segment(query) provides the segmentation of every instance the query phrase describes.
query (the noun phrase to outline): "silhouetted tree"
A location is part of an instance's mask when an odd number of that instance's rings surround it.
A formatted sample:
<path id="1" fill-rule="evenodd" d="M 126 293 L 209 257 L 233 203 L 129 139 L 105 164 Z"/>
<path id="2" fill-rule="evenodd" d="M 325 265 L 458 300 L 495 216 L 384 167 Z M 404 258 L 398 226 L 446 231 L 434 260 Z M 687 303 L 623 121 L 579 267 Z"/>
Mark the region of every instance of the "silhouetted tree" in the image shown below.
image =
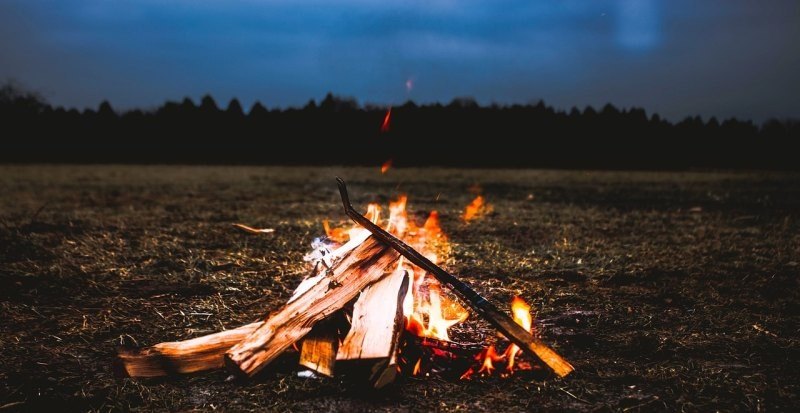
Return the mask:
<path id="1" fill-rule="evenodd" d="M 188 97 L 179 102 L 169 102 L 151 111 L 133 110 L 117 113 L 109 102 L 103 101 L 96 110 L 53 108 L 39 96 L 10 83 L 0 86 L 0 120 L 9 129 L 24 131 L 4 139 L 0 145 L 0 160 L 7 162 L 98 162 L 181 162 L 378 165 L 390 157 L 397 166 L 430 165 L 461 166 L 634 168 L 739 167 L 800 168 L 794 157 L 800 138 L 800 123 L 792 120 L 771 120 L 758 127 L 749 121 L 708 119 L 693 115 L 674 124 L 641 108 L 620 109 L 608 103 L 598 112 L 593 106 L 560 112 L 540 101 L 530 104 L 480 106 L 473 98 L 456 98 L 445 106 L 439 103 L 419 105 L 410 100 L 394 108 L 390 133 L 379 133 L 387 107 L 375 105 L 360 107 L 355 99 L 327 94 L 318 105 L 313 99 L 300 109 L 268 109 L 257 101 L 246 115 L 238 99 L 232 99 L 223 111 L 209 94 L 203 97 L 198 106 Z"/>

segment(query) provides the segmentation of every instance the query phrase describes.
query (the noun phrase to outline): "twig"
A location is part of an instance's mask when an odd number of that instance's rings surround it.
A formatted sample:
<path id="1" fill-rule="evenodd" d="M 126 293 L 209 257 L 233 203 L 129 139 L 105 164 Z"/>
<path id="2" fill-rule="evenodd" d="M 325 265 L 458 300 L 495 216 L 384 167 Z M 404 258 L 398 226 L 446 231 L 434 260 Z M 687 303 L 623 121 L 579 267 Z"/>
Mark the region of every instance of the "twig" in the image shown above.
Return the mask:
<path id="1" fill-rule="evenodd" d="M 36 219 L 39 215 L 50 203 L 50 201 L 46 201 L 40 208 L 38 208 L 30 218 L 28 225 L 31 225 Z"/>
<path id="2" fill-rule="evenodd" d="M 631 406 L 623 409 L 622 412 L 626 412 L 631 410 L 640 408 L 660 399 L 659 398 L 658 396 L 653 396 L 653 398 L 645 402 L 641 403 L 637 405 Z"/>
<path id="3" fill-rule="evenodd" d="M 256 234 L 273 233 L 275 230 L 272 228 L 257 229 L 243 224 L 235 223 L 234 222 L 233 226 L 247 233 Z"/>
<path id="4" fill-rule="evenodd" d="M 586 404 L 591 404 L 590 402 L 580 398 L 575 395 L 564 388 L 559 388 L 559 390 L 565 393 L 569 396 L 578 401 L 582 402 Z"/>
<path id="5" fill-rule="evenodd" d="M 758 324 L 753 324 L 752 327 L 756 330 L 760 332 L 775 338 L 779 338 L 779 336 L 778 335 L 767 330 L 763 327 Z"/>

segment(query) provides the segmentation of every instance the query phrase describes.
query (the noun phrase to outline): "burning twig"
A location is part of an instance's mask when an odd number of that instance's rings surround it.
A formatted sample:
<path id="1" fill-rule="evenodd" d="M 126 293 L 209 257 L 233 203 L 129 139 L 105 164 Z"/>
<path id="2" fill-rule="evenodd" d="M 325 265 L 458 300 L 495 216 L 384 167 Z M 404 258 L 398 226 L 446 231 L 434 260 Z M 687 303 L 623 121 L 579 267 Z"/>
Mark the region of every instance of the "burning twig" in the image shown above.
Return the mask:
<path id="1" fill-rule="evenodd" d="M 337 176 L 337 181 L 345 212 L 351 219 L 371 232 L 378 239 L 395 250 L 410 261 L 431 274 L 439 281 L 449 286 L 452 291 L 471 306 L 475 311 L 511 341 L 532 356 L 539 358 L 559 376 L 564 377 L 575 369 L 572 365 L 518 324 L 510 317 L 484 298 L 470 287 L 432 262 L 424 256 L 356 211 L 350 203 L 345 182 Z"/>

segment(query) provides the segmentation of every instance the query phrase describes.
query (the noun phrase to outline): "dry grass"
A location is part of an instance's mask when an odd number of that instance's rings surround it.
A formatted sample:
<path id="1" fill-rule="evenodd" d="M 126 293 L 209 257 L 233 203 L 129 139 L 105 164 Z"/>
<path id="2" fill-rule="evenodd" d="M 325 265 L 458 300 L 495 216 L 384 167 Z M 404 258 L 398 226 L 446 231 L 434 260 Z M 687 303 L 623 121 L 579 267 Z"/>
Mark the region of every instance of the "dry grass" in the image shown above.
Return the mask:
<path id="1" fill-rule="evenodd" d="M 567 410 L 797 410 L 800 379 L 798 277 L 800 258 L 800 177 L 795 174 L 728 173 L 635 173 L 429 169 L 395 170 L 383 177 L 374 169 L 218 167 L 48 166 L 1 166 L 0 171 L 0 375 L 0 410 L 51 408 L 62 410 L 209 410 L 220 406 L 233 410 L 468 410 L 472 411 Z M 535 304 L 541 334 L 579 369 L 564 380 L 520 375 L 509 380 L 480 379 L 467 382 L 412 378 L 388 392 L 369 394 L 336 380 L 307 380 L 279 370 L 246 384 L 225 381 L 224 371 L 154 382 L 114 379 L 110 366 L 117 347 L 186 338 L 249 322 L 284 301 L 306 271 L 301 258 L 321 231 L 323 218 L 344 222 L 333 177 L 338 174 L 348 180 L 354 204 L 387 200 L 402 190 L 410 195 L 410 207 L 421 215 L 436 208 L 455 249 L 449 268 L 489 297 L 504 303 L 517 293 Z M 458 220 L 474 184 L 479 184 L 495 212 L 467 226 Z M 461 332 L 473 341 L 494 333 L 474 320 Z M 272 234 L 248 235 L 231 227 L 234 222 L 276 229 Z"/>

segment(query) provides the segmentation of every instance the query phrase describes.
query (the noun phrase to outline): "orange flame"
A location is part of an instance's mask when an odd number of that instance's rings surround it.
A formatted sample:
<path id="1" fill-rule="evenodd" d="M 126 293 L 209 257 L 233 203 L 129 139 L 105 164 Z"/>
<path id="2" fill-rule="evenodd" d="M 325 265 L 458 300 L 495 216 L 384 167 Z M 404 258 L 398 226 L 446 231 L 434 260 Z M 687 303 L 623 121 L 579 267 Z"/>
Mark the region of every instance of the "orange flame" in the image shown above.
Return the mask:
<path id="1" fill-rule="evenodd" d="M 478 195 L 465 209 L 464 213 L 462 214 L 462 218 L 466 223 L 476 218 L 481 215 L 485 214 L 491 211 L 491 206 L 485 202 L 484 196 Z"/>
<path id="2" fill-rule="evenodd" d="M 516 323 L 528 331 L 532 333 L 532 321 L 531 308 L 524 300 L 519 297 L 515 296 L 511 305 L 513 318 Z M 508 362 L 507 363 L 506 372 L 511 374 L 514 370 L 515 358 L 521 349 L 515 344 L 511 344 L 504 354 Z"/>
<path id="3" fill-rule="evenodd" d="M 388 109 L 381 126 L 381 132 L 384 133 L 388 132 L 390 129 L 390 123 L 392 107 L 390 106 Z"/>
<path id="4" fill-rule="evenodd" d="M 442 291 L 440 284 L 430 275 L 418 267 L 401 258 L 398 262 L 398 269 L 406 270 L 411 277 L 412 283 L 403 302 L 404 313 L 407 322 L 406 326 L 408 331 L 418 336 L 449 340 L 448 328 L 463 321 L 468 317 L 468 311 L 457 302 L 447 297 Z M 432 211 L 422 226 L 418 226 L 414 220 L 409 218 L 407 208 L 408 198 L 404 195 L 389 204 L 389 217 L 383 225 L 387 231 L 398 237 L 437 264 L 441 264 L 450 253 L 450 247 L 446 236 L 441 229 L 438 212 Z M 329 239 L 339 242 L 345 242 L 365 230 L 358 226 L 347 228 L 331 228 L 328 222 L 324 220 L 323 225 Z M 381 225 L 380 208 L 377 204 L 369 204 L 367 216 L 372 222 Z"/>
<path id="5" fill-rule="evenodd" d="M 344 243 L 351 239 L 356 238 L 356 235 L 366 230 L 358 226 L 354 226 L 347 228 L 332 228 L 328 220 L 324 220 L 323 225 L 327 238 L 338 243 Z M 379 205 L 374 203 L 369 203 L 365 216 L 372 222 L 377 224 L 380 220 L 381 213 L 381 209 Z"/>
<path id="6" fill-rule="evenodd" d="M 421 370 L 421 359 L 418 359 L 413 369 L 412 375 L 416 376 L 419 375 L 419 374 Z"/>
<path id="7" fill-rule="evenodd" d="M 514 360 L 520 351 L 519 347 L 512 343 L 503 354 L 498 354 L 494 345 L 491 345 L 476 356 L 476 361 L 481 363 L 481 367 L 478 369 L 477 374 L 486 375 L 491 375 L 496 368 L 495 363 L 502 361 L 506 361 L 506 367 L 501 376 L 507 377 L 517 370 L 530 370 L 530 365 L 521 365 Z M 513 318 L 516 323 L 532 333 L 533 318 L 530 312 L 531 308 L 524 300 L 518 297 L 514 297 L 511 305 Z M 469 379 L 477 372 L 472 367 L 460 377 L 462 379 Z"/>
<path id="8" fill-rule="evenodd" d="M 393 163 L 393 159 L 389 159 L 383 163 L 381 167 L 381 173 L 384 174 L 390 169 Z"/>

